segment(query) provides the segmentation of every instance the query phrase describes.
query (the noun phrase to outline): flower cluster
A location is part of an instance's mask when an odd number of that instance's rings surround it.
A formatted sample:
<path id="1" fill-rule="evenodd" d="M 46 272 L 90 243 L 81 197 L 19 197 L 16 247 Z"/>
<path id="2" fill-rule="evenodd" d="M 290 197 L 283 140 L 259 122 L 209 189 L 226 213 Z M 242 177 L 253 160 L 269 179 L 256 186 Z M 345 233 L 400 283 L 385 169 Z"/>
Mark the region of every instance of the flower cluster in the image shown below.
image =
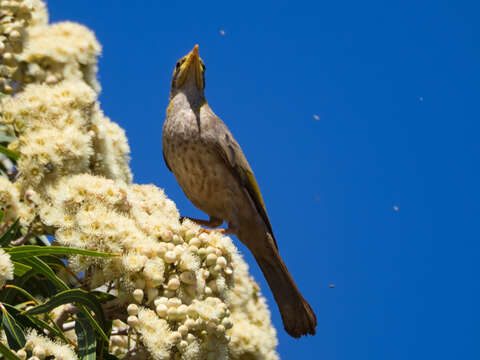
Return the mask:
<path id="1" fill-rule="evenodd" d="M 13 89 L 11 85 L 11 79 L 18 67 L 18 63 L 17 54 L 21 53 L 23 49 L 27 34 L 26 29 L 30 22 L 33 9 L 32 2 L 27 0 L 1 0 L 0 3 L 0 92 L 7 93 L 12 93 Z"/>
<path id="2" fill-rule="evenodd" d="M 13 265 L 10 260 L 10 256 L 1 249 L 0 250 L 0 289 L 4 286 L 7 280 L 12 280 L 13 278 L 13 272 L 14 268 Z"/>
<path id="3" fill-rule="evenodd" d="M 19 200 L 19 193 L 17 187 L 4 177 L 0 177 L 0 209 L 3 213 L 3 221 L 8 222 L 12 221 L 18 218 L 19 214 L 19 209 L 20 205 Z"/>
<path id="4" fill-rule="evenodd" d="M 20 359 L 25 360 L 27 357 L 27 353 L 31 353 L 33 355 L 27 359 L 29 360 L 43 360 L 47 358 L 59 360 L 77 360 L 78 358 L 74 351 L 73 346 L 62 344 L 55 342 L 44 336 L 38 335 L 35 330 L 31 330 L 26 336 L 26 343 L 24 347 L 16 352 L 16 354 Z"/>
<path id="5" fill-rule="evenodd" d="M 90 86 L 98 93 L 101 88 L 96 78 L 97 68 L 97 57 L 101 52 L 101 48 L 92 31 L 81 25 L 71 22 L 62 22 L 54 25 L 40 24 L 32 27 L 29 32 L 28 45 L 19 57 L 21 68 L 14 79 L 23 84 L 38 83 L 54 84 L 66 79 L 83 81 Z"/>
<path id="6" fill-rule="evenodd" d="M 276 333 L 270 322 L 270 313 L 256 283 L 249 277 L 248 268 L 230 239 L 217 232 L 204 232 L 199 226 L 188 220 L 181 222 L 175 205 L 157 186 L 132 184 L 132 176 L 129 166 L 129 147 L 123 130 L 104 115 L 97 100 L 99 86 L 96 79 L 97 57 L 101 49 L 92 32 L 80 25 L 67 22 L 49 25 L 45 5 L 40 1 L 0 1 L 0 4 L 30 4 L 23 19 L 18 12 L 12 15 L 12 21 L 21 23 L 30 43 L 15 56 L 19 61 L 15 79 L 19 85 L 14 96 L 6 96 L 0 100 L 0 125 L 8 135 L 17 137 L 8 147 L 19 154 L 15 184 L 0 176 L 0 208 L 4 213 L 4 220 L 9 223 L 19 216 L 22 225 L 32 230 L 52 235 L 56 244 L 72 247 L 118 254 L 111 258 L 73 256 L 69 258 L 69 267 L 77 274 L 84 273 L 83 284 L 92 289 L 99 287 L 114 289 L 116 298 L 108 315 L 118 333 L 110 338 L 110 350 L 120 358 L 177 359 L 278 359 Z M 27 345 L 17 356 L 24 358 L 22 351 L 40 359 L 51 356 L 66 359 L 76 359 L 71 347 L 61 347 L 32 331 L 28 334 Z M 0 281 L 12 279 L 13 268 L 6 254 L 0 254 Z"/>
<path id="7" fill-rule="evenodd" d="M 96 101 L 97 94 L 86 83 L 79 81 L 65 81 L 53 86 L 31 84 L 15 97 L 5 97 L 2 101 L 2 122 L 8 126 L 11 133 L 18 136 L 18 140 L 10 143 L 9 148 L 22 154 L 17 166 L 20 172 L 18 183 L 24 194 L 29 188 L 45 187 L 63 176 L 82 173 L 92 173 L 130 182 L 132 177 L 128 164 L 129 147 L 123 130 L 104 116 Z"/>

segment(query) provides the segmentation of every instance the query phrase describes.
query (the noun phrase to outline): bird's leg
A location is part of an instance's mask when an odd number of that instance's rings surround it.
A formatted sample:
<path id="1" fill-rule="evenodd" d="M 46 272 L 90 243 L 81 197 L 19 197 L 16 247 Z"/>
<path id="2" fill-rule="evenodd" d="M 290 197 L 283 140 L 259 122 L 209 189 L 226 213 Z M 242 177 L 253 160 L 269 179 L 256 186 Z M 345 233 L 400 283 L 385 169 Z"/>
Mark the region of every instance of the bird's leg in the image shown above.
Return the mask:
<path id="1" fill-rule="evenodd" d="M 204 226 L 212 228 L 216 228 L 222 225 L 223 221 L 224 220 L 216 218 L 210 216 L 210 220 L 205 220 L 188 217 L 181 217 L 180 220 L 182 222 L 186 219 L 188 219 L 193 222 L 201 226 Z"/>
<path id="2" fill-rule="evenodd" d="M 209 233 L 215 231 L 225 234 L 231 234 L 235 233 L 231 231 L 229 226 L 227 229 L 218 229 L 218 227 L 222 225 L 223 221 L 222 219 L 219 219 L 211 216 L 209 220 L 205 220 L 188 217 L 181 217 L 180 220 L 182 222 L 186 219 L 188 219 L 193 222 L 201 226 L 205 226 L 213 229 L 202 228 L 204 227 L 201 228 L 201 232 Z"/>

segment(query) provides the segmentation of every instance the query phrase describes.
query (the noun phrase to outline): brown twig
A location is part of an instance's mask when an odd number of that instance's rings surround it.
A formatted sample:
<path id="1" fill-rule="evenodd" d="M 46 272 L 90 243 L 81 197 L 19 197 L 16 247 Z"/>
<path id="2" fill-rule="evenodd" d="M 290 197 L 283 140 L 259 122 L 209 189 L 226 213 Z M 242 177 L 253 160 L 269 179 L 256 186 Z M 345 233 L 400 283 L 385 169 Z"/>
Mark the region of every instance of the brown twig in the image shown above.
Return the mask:
<path id="1" fill-rule="evenodd" d="M 79 308 L 72 304 L 67 304 L 62 310 L 58 316 L 55 320 L 56 325 L 61 329 L 62 329 L 65 322 L 70 316 L 70 315 L 78 313 L 80 310 Z"/>
<path id="2" fill-rule="evenodd" d="M 24 244 L 30 240 L 33 236 L 29 229 L 28 232 L 23 236 L 19 238 L 18 239 L 11 242 L 10 245 L 15 246 L 20 246 Z"/>

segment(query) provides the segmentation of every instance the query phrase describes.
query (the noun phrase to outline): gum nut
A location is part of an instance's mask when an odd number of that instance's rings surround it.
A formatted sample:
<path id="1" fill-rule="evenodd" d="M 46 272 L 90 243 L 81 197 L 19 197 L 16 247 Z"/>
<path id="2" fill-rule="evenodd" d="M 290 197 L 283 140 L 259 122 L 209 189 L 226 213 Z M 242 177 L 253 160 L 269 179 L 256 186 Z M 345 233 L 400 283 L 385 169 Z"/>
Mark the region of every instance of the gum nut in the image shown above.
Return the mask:
<path id="1" fill-rule="evenodd" d="M 196 339 L 194 335 L 190 333 L 188 333 L 186 337 L 187 342 L 191 343 L 192 342 L 196 340 L 194 339 Z"/>
<path id="2" fill-rule="evenodd" d="M 182 336 L 186 336 L 188 332 L 188 327 L 184 325 L 180 325 L 178 328 L 178 333 L 179 331 Z"/>
<path id="3" fill-rule="evenodd" d="M 199 315 L 198 316 L 198 312 L 192 307 L 189 307 L 187 311 L 188 316 L 192 318 L 193 319 L 197 319 Z"/>
<path id="4" fill-rule="evenodd" d="M 181 281 L 188 284 L 195 284 L 196 282 L 196 277 L 194 273 L 190 271 L 186 271 L 181 273 L 180 278 Z"/>
<path id="5" fill-rule="evenodd" d="M 127 321 L 128 325 L 132 327 L 134 327 L 138 325 L 139 321 L 138 317 L 134 316 L 128 316 Z"/>
<path id="6" fill-rule="evenodd" d="M 186 248 L 186 246 L 178 245 L 176 247 L 175 245 L 174 251 L 177 255 L 178 256 L 179 256 L 185 252 Z"/>
<path id="7" fill-rule="evenodd" d="M 137 305 L 135 304 L 130 304 L 129 306 L 128 304 L 127 311 L 128 315 L 137 315 L 139 311 L 139 309 Z"/>
<path id="8" fill-rule="evenodd" d="M 36 356 L 41 359 L 44 359 L 46 355 L 45 351 L 42 347 L 38 346 L 37 346 L 33 349 L 32 353 L 35 357 Z"/>
<path id="9" fill-rule="evenodd" d="M 209 281 L 207 285 L 208 285 L 208 286 L 212 291 L 216 291 L 218 290 L 217 285 L 215 280 L 210 280 L 212 281 Z"/>
<path id="10" fill-rule="evenodd" d="M 156 306 L 156 312 L 159 317 L 165 317 L 167 314 L 168 309 L 166 305 L 164 304 L 160 304 Z"/>
<path id="11" fill-rule="evenodd" d="M 189 245 L 194 246 L 198 248 L 200 247 L 201 243 L 201 241 L 196 237 L 194 237 L 190 239 L 189 244 Z"/>
<path id="12" fill-rule="evenodd" d="M 207 286 L 204 291 L 205 295 L 209 296 L 213 294 L 213 292 L 211 288 Z"/>
<path id="13" fill-rule="evenodd" d="M 232 275 L 233 273 L 233 269 L 230 267 L 226 267 L 225 269 L 225 273 L 228 275 Z"/>
<path id="14" fill-rule="evenodd" d="M 188 229 L 185 233 L 185 239 L 188 241 L 193 238 L 195 237 L 196 233 L 196 231 L 192 229 Z"/>
<path id="15" fill-rule="evenodd" d="M 25 350 L 21 349 L 16 352 L 16 353 L 19 358 L 23 360 L 25 360 L 27 356 L 27 352 L 26 354 Z"/>
<path id="16" fill-rule="evenodd" d="M 19 31 L 15 30 L 11 31 L 9 35 L 10 39 L 16 41 L 20 39 L 21 37 L 21 35 Z"/>
<path id="17" fill-rule="evenodd" d="M 165 289 L 163 295 L 168 298 L 171 298 L 175 296 L 176 295 L 176 291 L 167 289 Z"/>
<path id="18" fill-rule="evenodd" d="M 215 252 L 215 253 L 217 256 L 218 257 L 222 256 L 222 251 L 221 250 L 217 248 Z"/>
<path id="19" fill-rule="evenodd" d="M 175 252 L 171 251 L 167 251 L 165 254 L 165 262 L 168 263 L 174 263 L 176 260 L 176 256 Z"/>
<path id="20" fill-rule="evenodd" d="M 217 251 L 216 250 L 213 246 L 209 246 L 205 249 L 207 250 L 207 254 L 213 254 Z"/>
<path id="21" fill-rule="evenodd" d="M 135 289 L 133 293 L 133 297 L 137 303 L 141 303 L 143 299 L 144 295 L 144 293 L 142 289 Z"/>
<path id="22" fill-rule="evenodd" d="M 180 283 L 179 279 L 175 278 L 171 278 L 173 279 L 170 279 L 167 286 L 169 290 L 176 290 L 180 287 Z"/>
<path id="23" fill-rule="evenodd" d="M 177 344 L 178 348 L 183 349 L 184 349 L 188 346 L 188 342 L 184 340 L 180 341 L 178 345 Z"/>
<path id="24" fill-rule="evenodd" d="M 226 330 L 224 326 L 223 325 L 219 325 L 216 327 L 216 331 L 219 333 L 225 333 Z"/>
<path id="25" fill-rule="evenodd" d="M 188 310 L 188 306 L 184 304 L 180 305 L 177 309 L 178 314 L 183 317 L 185 317 L 187 314 Z"/>
<path id="26" fill-rule="evenodd" d="M 206 263 L 208 266 L 212 265 L 216 263 L 217 257 L 215 254 L 211 253 L 209 254 L 208 254 L 206 259 Z"/>
<path id="27" fill-rule="evenodd" d="M 231 319 L 229 317 L 225 317 L 222 321 L 222 325 L 226 328 L 224 329 L 229 329 L 233 327 L 233 323 Z"/>
<path id="28" fill-rule="evenodd" d="M 111 346 L 123 346 L 124 343 L 123 338 L 123 337 L 118 335 L 114 335 L 110 337 L 110 342 Z"/>
<path id="29" fill-rule="evenodd" d="M 161 235 L 162 240 L 166 242 L 170 242 L 172 240 L 173 236 L 172 232 L 167 230 L 168 231 L 164 231 Z"/>
<path id="30" fill-rule="evenodd" d="M 221 268 L 225 268 L 227 264 L 227 261 L 225 257 L 221 256 L 217 258 L 216 264 L 220 266 Z"/>
<path id="31" fill-rule="evenodd" d="M 217 274 L 221 272 L 222 271 L 222 267 L 220 265 L 216 264 L 213 269 L 216 274 L 217 272 Z"/>
<path id="32" fill-rule="evenodd" d="M 200 234 L 198 238 L 199 238 L 200 241 L 204 244 L 208 242 L 208 235 L 205 233 L 201 233 L 203 234 Z"/>
<path id="33" fill-rule="evenodd" d="M 198 251 L 198 255 L 203 258 L 204 257 L 207 255 L 207 252 L 205 248 L 200 248 Z"/>
<path id="34" fill-rule="evenodd" d="M 203 272 L 203 277 L 204 279 L 208 279 L 209 275 L 210 277 L 210 272 L 211 271 L 205 270 Z"/>
<path id="35" fill-rule="evenodd" d="M 28 359 L 29 360 L 40 360 L 40 358 L 36 356 L 33 356 Z"/>
<path id="36" fill-rule="evenodd" d="M 167 250 L 167 246 L 163 243 L 159 243 L 161 244 L 158 244 L 157 250 L 157 254 L 164 254 Z"/>
<path id="37" fill-rule="evenodd" d="M 188 329 L 192 329 L 194 327 L 195 323 L 195 321 L 193 319 L 189 318 L 184 322 L 184 324 Z"/>
<path id="38" fill-rule="evenodd" d="M 156 298 L 158 297 L 159 290 L 155 287 L 147 289 L 147 292 L 148 302 L 150 302 Z"/>
<path id="39" fill-rule="evenodd" d="M 189 251 L 195 254 L 199 252 L 199 248 L 196 246 L 191 245 L 188 249 L 189 249 Z"/>
<path id="40" fill-rule="evenodd" d="M 181 305 L 182 303 L 180 299 L 178 298 L 169 298 L 167 302 L 167 307 L 177 307 Z"/>
<path id="41" fill-rule="evenodd" d="M 177 317 L 178 313 L 176 308 L 174 307 L 169 307 L 167 311 L 167 315 L 169 319 L 173 319 Z"/>
<path id="42" fill-rule="evenodd" d="M 181 341 L 182 337 L 181 334 L 177 331 L 175 331 L 170 334 L 170 341 L 175 344 Z"/>
<path id="43" fill-rule="evenodd" d="M 173 251 L 175 249 L 175 245 L 171 243 L 169 243 L 166 245 L 168 250 L 171 251 Z"/>
<path id="44" fill-rule="evenodd" d="M 158 297 L 158 298 L 154 300 L 155 307 L 156 306 L 158 306 L 160 304 L 166 304 L 168 300 L 168 298 L 164 297 Z"/>
<path id="45" fill-rule="evenodd" d="M 199 318 L 195 320 L 195 327 L 200 328 L 202 328 L 204 325 L 204 321 L 200 318 Z"/>
<path id="46" fill-rule="evenodd" d="M 180 235 L 174 234 L 172 240 L 172 242 L 176 244 L 180 244 L 184 242 L 182 238 L 179 236 Z"/>
<path id="47" fill-rule="evenodd" d="M 227 343 L 231 341 L 231 339 L 230 335 L 226 334 L 225 333 L 224 339 L 225 337 L 225 340 Z"/>

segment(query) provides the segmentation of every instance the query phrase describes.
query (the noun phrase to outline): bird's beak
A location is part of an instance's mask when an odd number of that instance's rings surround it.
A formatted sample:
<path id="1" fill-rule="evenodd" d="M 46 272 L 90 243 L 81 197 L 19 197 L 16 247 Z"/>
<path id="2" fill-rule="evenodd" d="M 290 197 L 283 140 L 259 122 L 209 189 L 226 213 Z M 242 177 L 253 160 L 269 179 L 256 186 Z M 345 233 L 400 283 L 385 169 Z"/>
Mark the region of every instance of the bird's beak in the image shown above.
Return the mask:
<path id="1" fill-rule="evenodd" d="M 191 52 L 187 56 L 185 61 L 182 65 L 181 72 L 178 81 L 178 86 L 181 86 L 187 78 L 190 71 L 194 71 L 195 81 L 198 89 L 203 89 L 202 73 L 202 69 L 199 54 L 199 49 L 198 45 L 195 45 Z"/>

